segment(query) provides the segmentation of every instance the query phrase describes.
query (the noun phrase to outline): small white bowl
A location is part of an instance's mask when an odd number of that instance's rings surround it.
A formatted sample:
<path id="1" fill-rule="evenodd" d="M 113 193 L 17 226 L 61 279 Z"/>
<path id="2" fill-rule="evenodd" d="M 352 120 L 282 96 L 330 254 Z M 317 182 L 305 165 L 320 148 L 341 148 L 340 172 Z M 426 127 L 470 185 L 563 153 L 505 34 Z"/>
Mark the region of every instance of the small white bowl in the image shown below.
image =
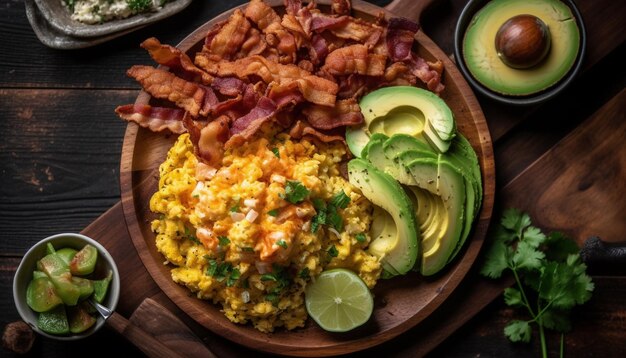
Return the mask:
<path id="1" fill-rule="evenodd" d="M 32 280 L 33 273 L 36 269 L 37 261 L 46 255 L 46 247 L 47 243 L 51 243 L 56 250 L 66 247 L 73 248 L 79 250 L 89 243 L 98 249 L 98 257 L 96 265 L 96 272 L 101 272 L 103 276 L 110 270 L 112 273 L 112 278 L 103 305 L 114 311 L 118 303 L 120 291 L 120 281 L 118 269 L 112 257 L 104 247 L 96 241 L 82 234 L 68 233 L 62 233 L 45 238 L 37 243 L 27 251 L 18 267 L 14 277 L 13 286 L 13 295 L 16 307 L 23 320 L 36 332 L 44 336 L 57 340 L 71 341 L 81 339 L 89 336 L 96 332 L 104 325 L 105 321 L 102 317 L 98 315 L 96 323 L 88 330 L 79 334 L 61 335 L 54 335 L 41 331 L 37 326 L 37 313 L 32 310 L 27 304 L 26 299 L 26 293 L 29 282 Z"/>

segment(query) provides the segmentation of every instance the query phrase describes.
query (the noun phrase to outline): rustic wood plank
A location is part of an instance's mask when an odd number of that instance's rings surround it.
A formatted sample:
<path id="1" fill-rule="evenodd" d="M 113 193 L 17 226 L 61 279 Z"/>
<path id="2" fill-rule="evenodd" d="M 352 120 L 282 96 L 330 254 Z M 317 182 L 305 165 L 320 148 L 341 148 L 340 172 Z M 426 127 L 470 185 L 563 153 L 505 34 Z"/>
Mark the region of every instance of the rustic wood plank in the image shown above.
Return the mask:
<path id="1" fill-rule="evenodd" d="M 509 185 L 503 189 L 500 199 L 508 204 L 529 212 L 537 225 L 548 230 L 561 230 L 578 241 L 580 247 L 589 236 L 598 236 L 608 242 L 619 242 L 625 240 L 626 226 L 625 214 L 626 210 L 626 179 L 626 148 L 623 143 L 626 130 L 626 89 L 618 94 L 591 117 L 556 145 L 535 163 L 523 172 Z"/>
<path id="2" fill-rule="evenodd" d="M 0 195 L 0 253 L 17 256 L 23 254 L 25 249 L 46 236 L 56 233 L 75 230 L 87 225 L 119 200 L 119 163 L 123 135 L 126 124 L 113 113 L 116 104 L 132 103 L 138 91 L 28 90 L 1 89 L 0 94 L 0 146 L 0 170 L 2 177 Z M 89 103 L 82 106 L 75 105 L 84 102 Z"/>
<path id="3" fill-rule="evenodd" d="M 599 65 L 588 71 L 569 88 L 558 97 L 542 106 L 541 110 L 533 113 L 519 122 L 514 130 L 494 143 L 494 150 L 497 159 L 496 163 L 497 183 L 508 183 L 552 146 L 590 116 L 599 108 L 626 87 L 626 73 L 623 69 L 623 65 L 626 60 L 626 43 L 597 64 Z M 500 118 L 491 118 L 490 129 L 493 123 Z"/>
<path id="4" fill-rule="evenodd" d="M 622 277 L 611 277 L 595 276 L 593 278 L 596 288 L 591 300 L 584 305 L 575 308 L 571 314 L 573 330 L 565 335 L 565 357 L 589 357 L 593 356 L 620 357 L 626 350 L 626 343 L 621 336 L 626 329 L 623 299 L 626 295 L 626 280 Z M 502 298 L 498 298 L 466 325 L 455 333 L 444 343 L 428 355 L 434 357 L 450 357 L 454 356 L 477 357 L 538 357 L 542 355 L 538 336 L 535 331 L 530 344 L 516 344 L 508 342 L 503 334 L 504 327 L 513 319 L 526 319 L 525 312 L 514 310 L 505 305 Z M 560 335 L 554 332 L 547 331 L 548 357 L 558 357 Z"/>

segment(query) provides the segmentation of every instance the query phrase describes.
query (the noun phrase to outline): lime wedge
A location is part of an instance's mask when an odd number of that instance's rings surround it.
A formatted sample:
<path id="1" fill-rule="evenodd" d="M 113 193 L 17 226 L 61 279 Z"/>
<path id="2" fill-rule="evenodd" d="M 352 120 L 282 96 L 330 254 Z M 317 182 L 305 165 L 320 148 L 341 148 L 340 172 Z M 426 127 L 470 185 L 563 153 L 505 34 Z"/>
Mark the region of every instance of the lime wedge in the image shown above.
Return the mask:
<path id="1" fill-rule="evenodd" d="M 335 332 L 343 332 L 351 330 L 367 322 L 373 311 L 373 297 L 368 287 L 358 275 L 351 271 L 344 269 L 333 269 L 321 273 L 315 280 L 306 287 L 305 294 L 305 302 L 308 313 L 324 330 Z"/>

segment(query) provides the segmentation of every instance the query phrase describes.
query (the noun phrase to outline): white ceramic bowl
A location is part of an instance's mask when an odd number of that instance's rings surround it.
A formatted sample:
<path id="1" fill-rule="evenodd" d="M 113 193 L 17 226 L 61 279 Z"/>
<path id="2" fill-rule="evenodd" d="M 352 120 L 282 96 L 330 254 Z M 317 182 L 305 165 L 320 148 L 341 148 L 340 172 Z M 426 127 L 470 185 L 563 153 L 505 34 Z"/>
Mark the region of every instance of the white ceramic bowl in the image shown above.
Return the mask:
<path id="1" fill-rule="evenodd" d="M 35 332 L 47 337 L 58 340 L 78 340 L 89 336 L 97 331 L 104 325 L 105 321 L 102 317 L 98 315 L 96 324 L 86 331 L 79 334 L 61 335 L 54 335 L 41 331 L 37 326 L 37 313 L 32 310 L 26 303 L 26 293 L 29 282 L 32 280 L 33 272 L 36 268 L 37 261 L 46 255 L 46 247 L 47 243 L 51 243 L 55 249 L 60 249 L 66 247 L 73 248 L 79 250 L 89 243 L 98 249 L 98 257 L 95 270 L 96 274 L 100 274 L 104 277 L 109 270 L 112 272 L 112 278 L 103 305 L 114 311 L 118 303 L 120 291 L 120 281 L 118 269 L 112 257 L 104 247 L 96 241 L 82 234 L 68 233 L 61 233 L 43 239 L 28 250 L 24 256 L 15 274 L 13 284 L 13 295 L 16 307 L 20 315 L 25 322 L 30 325 Z"/>

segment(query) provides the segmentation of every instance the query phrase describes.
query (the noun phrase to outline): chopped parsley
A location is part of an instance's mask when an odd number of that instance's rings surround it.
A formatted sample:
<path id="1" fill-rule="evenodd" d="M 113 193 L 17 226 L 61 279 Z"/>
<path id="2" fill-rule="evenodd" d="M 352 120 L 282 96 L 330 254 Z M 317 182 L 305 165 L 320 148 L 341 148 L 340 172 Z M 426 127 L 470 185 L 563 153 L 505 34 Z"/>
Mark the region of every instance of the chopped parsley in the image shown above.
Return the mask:
<path id="1" fill-rule="evenodd" d="M 280 158 L 280 153 L 278 148 L 275 147 L 271 149 L 271 150 L 276 157 L 279 158 Z"/>
<path id="2" fill-rule="evenodd" d="M 128 5 L 130 9 L 134 11 L 139 12 L 145 11 L 151 8 L 152 4 L 152 0 L 127 0 Z"/>
<path id="3" fill-rule="evenodd" d="M 232 207 L 231 207 L 229 211 L 232 212 L 238 212 L 240 209 L 240 202 L 239 204 L 240 200 L 238 198 L 236 202 Z"/>
<path id="4" fill-rule="evenodd" d="M 205 271 L 205 275 L 213 277 L 217 280 L 221 282 L 226 281 L 225 283 L 227 287 L 234 286 L 238 280 L 242 276 L 238 268 L 232 266 L 230 263 L 226 262 L 219 263 L 218 260 L 214 259 L 207 255 L 203 256 L 207 261 L 208 265 Z"/>
<path id="5" fill-rule="evenodd" d="M 264 274 L 260 276 L 261 281 L 270 282 L 275 282 L 272 284 L 268 284 L 268 293 L 265 297 L 266 300 L 276 304 L 282 292 L 286 288 L 291 284 L 291 280 L 288 273 L 284 267 L 274 264 L 272 272 Z"/>
<path id="6" fill-rule="evenodd" d="M 332 245 L 328 250 L 327 252 L 330 257 L 334 257 L 333 258 L 338 256 L 338 251 L 335 246 L 336 245 Z"/>
<path id="7" fill-rule="evenodd" d="M 277 217 L 279 213 L 278 209 L 273 209 L 269 211 L 268 210 L 267 214 L 273 217 Z"/>
<path id="8" fill-rule="evenodd" d="M 366 237 L 364 233 L 358 233 L 355 237 L 358 242 L 362 243 L 366 241 Z"/>
<path id="9" fill-rule="evenodd" d="M 201 244 L 201 243 L 196 236 L 192 234 L 189 228 L 185 226 L 185 238 L 186 238 L 193 242 L 197 244 Z"/>
<path id="10" fill-rule="evenodd" d="M 250 247 L 243 247 L 240 249 L 244 252 L 254 252 L 254 248 Z"/>
<path id="11" fill-rule="evenodd" d="M 515 278 L 516 286 L 504 289 L 504 299 L 506 304 L 513 307 L 525 308 L 531 319 L 527 320 L 513 320 L 504 328 L 504 334 L 513 342 L 529 342 L 532 335 L 532 324 L 538 324 L 543 357 L 547 357 L 547 349 L 544 328 L 551 329 L 561 332 L 561 353 L 563 348 L 563 333 L 571 328 L 569 317 L 570 310 L 575 306 L 587 302 L 591 297 L 595 285 L 586 273 L 586 266 L 582 261 L 578 247 L 572 240 L 559 233 L 543 234 L 539 228 L 532 226 L 530 216 L 515 209 L 509 209 L 504 212 L 501 222 L 493 238 L 491 245 L 486 252 L 481 274 L 490 278 L 499 278 L 505 270 L 510 270 Z"/>
<path id="12" fill-rule="evenodd" d="M 288 244 L 283 240 L 279 240 L 275 243 L 279 246 L 285 249 L 289 248 L 288 247 Z"/>
<path id="13" fill-rule="evenodd" d="M 326 225 L 331 227 L 340 232 L 343 230 L 343 220 L 341 216 L 338 212 L 338 208 L 345 209 L 350 201 L 348 196 L 342 190 L 334 196 L 327 205 L 321 198 L 314 198 L 312 201 L 317 213 L 312 219 L 311 224 L 311 232 L 316 233 L 320 225 Z"/>
<path id="14" fill-rule="evenodd" d="M 218 236 L 219 244 L 219 246 L 223 247 L 229 245 L 230 243 L 230 239 L 228 237 L 224 236 Z"/>
<path id="15" fill-rule="evenodd" d="M 284 195 L 281 195 L 281 198 L 291 203 L 296 204 L 306 199 L 310 192 L 305 186 L 298 181 L 291 181 L 287 181 Z"/>
<path id="16" fill-rule="evenodd" d="M 298 276 L 303 279 L 307 279 L 310 278 L 310 271 L 308 267 L 304 267 L 299 273 Z"/>
<path id="17" fill-rule="evenodd" d="M 330 204 L 338 208 L 345 209 L 349 203 L 351 199 L 347 196 L 343 190 L 342 190 L 339 192 L 331 199 Z"/>

